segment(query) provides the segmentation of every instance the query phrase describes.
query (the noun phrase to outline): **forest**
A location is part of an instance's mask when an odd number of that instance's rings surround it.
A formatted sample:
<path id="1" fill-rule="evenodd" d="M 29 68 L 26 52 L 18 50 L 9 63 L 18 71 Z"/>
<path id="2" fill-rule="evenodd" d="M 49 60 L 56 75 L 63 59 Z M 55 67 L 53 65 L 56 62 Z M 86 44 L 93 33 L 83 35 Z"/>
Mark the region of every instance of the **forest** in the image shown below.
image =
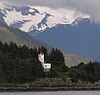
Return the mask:
<path id="1" fill-rule="evenodd" d="M 3 44 L 0 40 L 0 84 L 13 83 L 17 84 L 26 83 L 30 83 L 35 81 L 38 79 L 42 79 L 46 77 L 49 78 L 60 78 L 64 81 L 68 78 L 70 78 L 72 82 L 76 83 L 80 80 L 83 82 L 87 82 L 94 83 L 100 80 L 100 62 L 90 62 L 86 64 L 85 64 L 82 62 L 76 66 L 68 67 L 65 64 L 65 62 L 63 52 L 56 48 L 52 48 L 49 52 L 45 47 L 42 46 L 38 48 L 30 48 L 26 45 L 18 45 L 15 43 L 11 42 L 10 44 L 4 43 Z M 50 62 L 52 65 L 51 71 L 46 74 L 47 73 L 45 73 L 41 64 L 38 59 L 38 54 L 42 51 L 45 55 L 46 62 Z"/>

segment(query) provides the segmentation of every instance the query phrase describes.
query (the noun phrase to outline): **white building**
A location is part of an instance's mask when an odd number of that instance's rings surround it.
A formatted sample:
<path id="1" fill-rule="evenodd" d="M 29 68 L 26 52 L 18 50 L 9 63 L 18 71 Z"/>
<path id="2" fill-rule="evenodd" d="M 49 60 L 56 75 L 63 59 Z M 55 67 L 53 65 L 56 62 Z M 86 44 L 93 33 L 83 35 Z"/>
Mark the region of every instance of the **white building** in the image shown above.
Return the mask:
<path id="1" fill-rule="evenodd" d="M 41 64 L 43 67 L 45 72 L 46 72 L 50 71 L 51 67 L 51 63 L 46 63 L 45 60 L 43 52 L 40 52 L 40 54 L 38 54 L 38 59 L 41 63 Z"/>
<path id="2" fill-rule="evenodd" d="M 38 53 L 38 58 L 41 63 L 44 63 L 44 55 L 41 51 L 39 55 Z"/>

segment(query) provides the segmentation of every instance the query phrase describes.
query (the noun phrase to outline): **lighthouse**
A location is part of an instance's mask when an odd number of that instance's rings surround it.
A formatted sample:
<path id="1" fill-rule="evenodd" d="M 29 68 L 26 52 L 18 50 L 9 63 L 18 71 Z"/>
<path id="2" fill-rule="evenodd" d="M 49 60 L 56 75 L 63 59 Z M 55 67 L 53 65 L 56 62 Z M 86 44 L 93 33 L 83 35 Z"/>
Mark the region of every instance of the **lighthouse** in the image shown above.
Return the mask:
<path id="1" fill-rule="evenodd" d="M 49 63 L 45 62 L 45 56 L 44 58 L 45 54 L 44 56 L 43 52 L 40 52 L 38 55 L 38 59 L 41 63 L 42 67 L 44 68 L 44 72 L 49 72 L 51 68 L 51 63 Z"/>

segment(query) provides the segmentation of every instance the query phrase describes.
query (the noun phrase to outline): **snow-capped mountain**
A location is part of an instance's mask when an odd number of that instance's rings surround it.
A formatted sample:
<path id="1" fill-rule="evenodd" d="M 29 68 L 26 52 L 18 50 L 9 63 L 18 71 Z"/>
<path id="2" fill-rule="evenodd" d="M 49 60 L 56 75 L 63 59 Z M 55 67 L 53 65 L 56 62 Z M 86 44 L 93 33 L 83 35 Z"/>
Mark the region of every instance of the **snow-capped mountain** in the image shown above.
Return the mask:
<path id="1" fill-rule="evenodd" d="M 54 46 L 59 48 L 65 52 L 68 52 L 74 54 L 82 55 L 93 60 L 95 60 L 100 61 L 100 25 L 95 23 L 96 22 L 91 21 L 90 19 L 86 18 L 83 19 L 79 18 L 80 19 L 76 19 L 73 23 L 74 24 L 60 25 L 60 24 L 55 27 L 46 29 L 44 32 L 39 35 L 38 35 L 35 37 L 42 41 L 49 44 L 50 45 Z M 28 33 L 31 35 L 32 32 Z"/>
<path id="2" fill-rule="evenodd" d="M 98 24 L 97 24 L 91 20 L 90 21 L 90 16 L 86 14 L 82 14 L 81 12 L 77 12 L 73 10 L 58 9 L 54 9 L 46 7 L 34 6 L 29 6 L 19 7 L 6 5 L 0 9 L 0 21 L 7 24 L 8 26 L 19 29 L 26 32 L 33 37 L 33 35 L 40 40 L 52 46 L 54 46 L 59 48 L 65 52 L 68 52 L 74 54 L 82 55 L 94 60 L 100 60 L 100 41 L 99 37 L 100 33 L 100 25 Z M 36 35 L 39 34 L 41 35 Z M 41 33 L 42 32 L 44 33 Z"/>
<path id="3" fill-rule="evenodd" d="M 17 28 L 23 31 L 28 32 L 36 30 L 38 31 L 42 31 L 48 28 L 51 28 L 59 24 L 70 24 L 76 19 L 79 17 L 84 18 L 89 18 L 89 16 L 85 14 L 79 13 L 81 12 L 76 12 L 72 10 L 56 9 L 52 9 L 47 7 L 31 6 L 18 7 L 14 6 L 6 5 L 6 6 L 0 9 L 0 21 L 4 22 L 9 26 L 15 28 Z"/>

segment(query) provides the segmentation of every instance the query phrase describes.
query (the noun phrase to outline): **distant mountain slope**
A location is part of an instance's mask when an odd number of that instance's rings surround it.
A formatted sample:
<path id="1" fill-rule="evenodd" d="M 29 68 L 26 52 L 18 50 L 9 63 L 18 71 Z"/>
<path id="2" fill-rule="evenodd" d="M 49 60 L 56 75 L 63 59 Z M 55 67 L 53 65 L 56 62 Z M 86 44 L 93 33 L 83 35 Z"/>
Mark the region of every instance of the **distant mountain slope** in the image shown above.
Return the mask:
<path id="1" fill-rule="evenodd" d="M 15 42 L 20 45 L 26 44 L 27 45 L 30 47 L 34 47 L 33 48 L 35 47 L 44 46 L 48 49 L 51 49 L 51 47 L 46 44 L 45 44 L 38 40 L 29 36 L 28 34 L 17 29 L 10 28 L 6 25 L 2 23 L 0 23 L 0 39 L 3 43 L 4 42 L 10 43 L 11 41 Z"/>
<path id="2" fill-rule="evenodd" d="M 43 46 L 44 46 L 48 49 L 49 49 L 53 48 L 49 46 L 48 45 L 41 42 L 36 39 L 31 37 L 26 33 L 16 29 L 10 28 L 4 24 L 2 23 L 0 23 L 0 39 L 3 43 L 4 42 L 10 43 L 11 41 L 15 42 L 19 45 L 21 45 L 25 44 L 29 46 L 30 47 L 34 47 L 32 48 L 37 47 L 38 47 L 42 45 Z M 76 65 L 80 63 L 81 62 L 83 62 L 88 63 L 88 59 L 86 59 L 82 57 L 74 55 L 74 56 L 70 54 L 64 54 L 65 60 L 65 62 L 68 67 Z"/>
<path id="3" fill-rule="evenodd" d="M 91 59 L 95 60 L 100 61 L 100 25 L 97 24 L 93 22 L 89 19 L 76 19 L 70 26 L 69 24 L 63 25 L 58 25 L 52 28 L 49 28 L 45 30 L 45 31 L 35 37 L 42 41 L 51 45 L 57 47 L 66 52 L 69 52 L 73 54 L 82 55 Z M 31 36 L 31 33 L 30 34 Z"/>
<path id="4" fill-rule="evenodd" d="M 82 62 L 86 64 L 90 62 L 91 60 L 88 59 L 84 57 L 77 55 L 70 54 L 68 53 L 64 53 L 65 61 L 66 66 L 70 67 L 73 66 L 77 65 Z"/>

